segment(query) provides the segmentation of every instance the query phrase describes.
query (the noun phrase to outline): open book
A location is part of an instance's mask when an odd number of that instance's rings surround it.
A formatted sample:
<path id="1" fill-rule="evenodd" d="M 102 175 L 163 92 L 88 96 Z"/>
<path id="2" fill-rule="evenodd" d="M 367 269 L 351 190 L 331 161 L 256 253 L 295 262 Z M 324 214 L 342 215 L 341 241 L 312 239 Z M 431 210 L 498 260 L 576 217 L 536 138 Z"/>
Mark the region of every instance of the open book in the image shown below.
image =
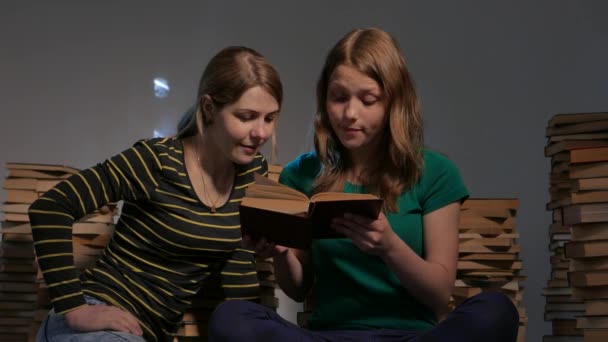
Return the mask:
<path id="1" fill-rule="evenodd" d="M 313 239 L 332 238 L 340 238 L 344 237 L 330 227 L 331 219 L 349 212 L 376 219 L 382 209 L 383 200 L 372 194 L 364 194 L 333 192 L 325 192 L 316 194 L 310 198 L 296 190 L 257 174 L 256 175 L 254 184 L 249 185 L 240 206 L 240 215 L 242 234 L 251 236 L 255 239 L 263 237 L 280 245 L 302 249 L 309 248 Z"/>

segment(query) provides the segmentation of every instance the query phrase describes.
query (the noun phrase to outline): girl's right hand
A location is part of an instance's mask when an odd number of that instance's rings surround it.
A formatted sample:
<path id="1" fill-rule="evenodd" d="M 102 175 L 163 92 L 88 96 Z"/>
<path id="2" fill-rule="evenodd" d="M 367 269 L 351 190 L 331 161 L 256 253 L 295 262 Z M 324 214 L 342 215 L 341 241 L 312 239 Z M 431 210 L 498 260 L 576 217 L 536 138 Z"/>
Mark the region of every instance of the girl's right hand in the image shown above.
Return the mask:
<path id="1" fill-rule="evenodd" d="M 66 324 L 72 329 L 79 331 L 86 332 L 108 330 L 118 331 L 140 336 L 144 335 L 142 329 L 137 319 L 130 313 L 122 310 L 114 306 L 106 305 L 85 305 L 65 313 Z"/>
<path id="2" fill-rule="evenodd" d="M 275 257 L 282 254 L 286 253 L 289 249 L 288 247 L 277 245 L 273 242 L 269 242 L 266 238 L 262 238 L 257 240 L 252 239 L 248 234 L 243 237 L 243 247 L 247 248 L 254 249 L 256 256 L 266 259 L 267 258 Z"/>

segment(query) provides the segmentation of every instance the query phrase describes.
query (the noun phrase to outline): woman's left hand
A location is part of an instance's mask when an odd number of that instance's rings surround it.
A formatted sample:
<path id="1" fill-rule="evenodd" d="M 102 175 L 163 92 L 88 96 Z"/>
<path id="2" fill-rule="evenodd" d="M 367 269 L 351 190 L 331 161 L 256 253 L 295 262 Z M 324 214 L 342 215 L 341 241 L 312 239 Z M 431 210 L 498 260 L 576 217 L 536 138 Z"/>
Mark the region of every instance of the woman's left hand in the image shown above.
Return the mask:
<path id="1" fill-rule="evenodd" d="M 392 229 L 384 213 L 380 213 L 378 219 L 372 219 L 358 215 L 349 213 L 345 213 L 343 217 L 334 218 L 331 225 L 331 228 L 351 239 L 354 244 L 361 250 L 367 253 L 380 256 L 388 252 L 399 238 Z"/>

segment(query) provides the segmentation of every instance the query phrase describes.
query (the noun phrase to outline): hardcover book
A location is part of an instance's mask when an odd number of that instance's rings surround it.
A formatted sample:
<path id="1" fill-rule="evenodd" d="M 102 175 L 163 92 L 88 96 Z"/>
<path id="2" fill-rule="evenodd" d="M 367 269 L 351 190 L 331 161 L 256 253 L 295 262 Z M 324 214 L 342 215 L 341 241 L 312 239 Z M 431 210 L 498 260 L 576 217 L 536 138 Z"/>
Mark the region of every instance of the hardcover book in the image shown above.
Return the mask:
<path id="1" fill-rule="evenodd" d="M 331 222 L 334 217 L 342 216 L 346 213 L 352 213 L 373 218 L 377 218 L 383 206 L 383 200 L 372 194 L 368 194 L 333 192 L 323 192 L 314 195 L 310 198 L 303 193 L 277 182 L 256 174 L 254 183 L 249 186 L 240 206 L 240 214 L 242 235 L 249 235 L 255 239 L 264 237 L 268 240 L 284 246 L 301 249 L 309 248 L 313 239 L 334 238 L 343 238 L 343 236 L 331 228 Z"/>

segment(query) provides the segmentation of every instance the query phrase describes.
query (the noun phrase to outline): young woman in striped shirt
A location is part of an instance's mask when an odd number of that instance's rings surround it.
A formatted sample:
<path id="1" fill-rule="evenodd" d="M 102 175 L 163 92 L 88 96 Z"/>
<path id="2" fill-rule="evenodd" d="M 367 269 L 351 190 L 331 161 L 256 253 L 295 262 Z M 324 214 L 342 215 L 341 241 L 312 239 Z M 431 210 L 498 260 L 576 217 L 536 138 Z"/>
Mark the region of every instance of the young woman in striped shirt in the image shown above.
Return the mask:
<path id="1" fill-rule="evenodd" d="M 125 151 L 62 182 L 31 205 L 29 212 L 37 259 L 48 288 L 53 308 L 39 330 L 37 341 L 170 341 L 178 328 L 182 315 L 204 282 L 214 278 L 220 282 L 226 299 L 257 299 L 259 287 L 252 250 L 242 248 L 238 208 L 246 187 L 253 182 L 254 173 L 267 174 L 267 162 L 258 150 L 274 133 L 282 101 L 282 85 L 277 71 L 256 51 L 243 47 L 229 47 L 221 51 L 211 59 L 200 80 L 196 109 L 176 137 L 141 140 Z M 80 275 L 73 264 L 72 223 L 106 204 L 120 201 L 124 203 L 113 237 L 97 264 Z"/>

